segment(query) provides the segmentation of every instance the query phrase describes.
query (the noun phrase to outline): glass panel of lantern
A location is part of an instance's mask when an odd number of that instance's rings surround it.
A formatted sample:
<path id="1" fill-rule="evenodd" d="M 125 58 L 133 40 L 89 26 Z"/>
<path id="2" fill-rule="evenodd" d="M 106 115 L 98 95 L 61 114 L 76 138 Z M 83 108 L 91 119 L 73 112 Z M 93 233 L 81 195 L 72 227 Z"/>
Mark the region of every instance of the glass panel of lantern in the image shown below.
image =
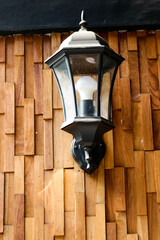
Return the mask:
<path id="1" fill-rule="evenodd" d="M 110 120 L 111 110 L 111 100 L 112 88 L 114 83 L 114 79 L 117 71 L 117 64 L 113 59 L 106 55 L 103 55 L 102 73 L 102 80 L 100 98 L 100 109 L 101 109 L 100 113 L 101 117 L 105 118 L 106 119 Z"/>
<path id="2" fill-rule="evenodd" d="M 90 117 L 97 116 L 97 94 L 98 78 L 99 58 L 99 54 L 71 54 L 69 57 L 72 72 L 74 81 L 76 94 L 78 114 L 79 117 Z"/>
<path id="3" fill-rule="evenodd" d="M 64 121 L 66 121 L 70 119 L 73 119 L 76 115 L 76 111 L 74 97 L 73 87 L 72 83 L 72 79 L 70 75 L 68 63 L 66 57 L 61 58 L 56 64 L 53 65 L 53 70 L 61 95 L 63 106 L 64 117 Z"/>

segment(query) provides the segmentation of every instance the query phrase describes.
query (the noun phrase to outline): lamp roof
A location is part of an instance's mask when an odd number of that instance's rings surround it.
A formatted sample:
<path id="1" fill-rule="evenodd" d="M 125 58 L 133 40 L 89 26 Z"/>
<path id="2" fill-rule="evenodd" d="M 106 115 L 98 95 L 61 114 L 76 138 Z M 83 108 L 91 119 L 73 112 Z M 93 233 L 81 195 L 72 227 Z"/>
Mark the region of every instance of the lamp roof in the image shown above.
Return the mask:
<path id="1" fill-rule="evenodd" d="M 64 48 L 79 48 L 96 47 L 105 46 L 109 47 L 108 43 L 101 37 L 93 32 L 94 31 L 88 31 L 87 29 L 87 25 L 88 25 L 85 19 L 85 14 L 83 9 L 81 15 L 81 20 L 79 24 L 80 26 L 80 30 L 72 34 L 67 38 L 63 41 L 58 50 L 58 51 Z"/>
<path id="2" fill-rule="evenodd" d="M 84 12 L 85 11 L 82 11 L 81 16 L 81 20 L 79 24 L 80 26 L 80 30 L 75 32 L 72 34 L 62 42 L 58 50 L 49 58 L 44 62 L 47 63 L 50 67 L 53 63 L 54 58 L 55 59 L 57 60 L 57 56 L 62 52 L 71 50 L 72 51 L 78 49 L 78 50 L 89 49 L 98 49 L 103 48 L 107 50 L 114 58 L 116 58 L 119 63 L 120 64 L 124 59 L 122 56 L 116 53 L 111 49 L 106 41 L 101 37 L 92 31 L 88 31 L 86 27 L 87 27 L 87 23 L 85 19 Z"/>

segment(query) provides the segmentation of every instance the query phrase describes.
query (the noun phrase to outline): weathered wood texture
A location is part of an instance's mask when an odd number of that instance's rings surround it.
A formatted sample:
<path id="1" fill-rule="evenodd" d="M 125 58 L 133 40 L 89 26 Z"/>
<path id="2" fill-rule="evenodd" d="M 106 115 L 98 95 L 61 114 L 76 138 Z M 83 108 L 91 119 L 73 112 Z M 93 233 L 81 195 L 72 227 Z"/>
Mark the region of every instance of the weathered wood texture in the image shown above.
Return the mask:
<path id="1" fill-rule="evenodd" d="M 72 136 L 61 131 L 60 127 L 63 121 L 63 114 L 61 101 L 56 82 L 51 71 L 43 61 L 57 50 L 60 44 L 69 34 L 52 33 L 51 35 L 23 35 L 0 37 L 0 239 L 7 240 L 76 240 L 156 240 L 160 239 L 160 86 L 160 31 L 152 32 L 141 31 L 135 32 L 117 32 L 101 33 L 101 36 L 108 40 L 109 44 L 117 53 L 121 53 L 126 59 L 120 67 L 117 74 L 113 91 L 112 120 L 115 126 L 114 130 L 104 135 L 107 152 L 98 169 L 90 175 L 81 170 L 70 154 L 70 147 L 72 140 Z"/>

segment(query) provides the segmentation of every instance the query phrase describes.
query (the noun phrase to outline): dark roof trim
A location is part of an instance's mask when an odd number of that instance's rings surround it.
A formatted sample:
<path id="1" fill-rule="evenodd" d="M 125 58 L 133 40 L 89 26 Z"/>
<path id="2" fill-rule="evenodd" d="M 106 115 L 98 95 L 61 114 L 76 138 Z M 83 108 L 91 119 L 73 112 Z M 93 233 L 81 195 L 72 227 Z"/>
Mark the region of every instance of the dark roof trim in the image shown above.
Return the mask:
<path id="1" fill-rule="evenodd" d="M 129 31 L 146 29 L 147 30 L 155 30 L 160 28 L 160 0 L 149 0 L 151 1 L 137 0 L 132 1 L 126 0 L 91 0 L 70 0 L 4 0 L 0 0 L 0 34 L 3 35 L 17 34 L 39 33 L 62 32 L 74 31 L 79 29 L 80 14 L 82 9 L 84 9 L 86 13 L 86 18 L 90 30 L 99 31 L 129 30 Z"/>

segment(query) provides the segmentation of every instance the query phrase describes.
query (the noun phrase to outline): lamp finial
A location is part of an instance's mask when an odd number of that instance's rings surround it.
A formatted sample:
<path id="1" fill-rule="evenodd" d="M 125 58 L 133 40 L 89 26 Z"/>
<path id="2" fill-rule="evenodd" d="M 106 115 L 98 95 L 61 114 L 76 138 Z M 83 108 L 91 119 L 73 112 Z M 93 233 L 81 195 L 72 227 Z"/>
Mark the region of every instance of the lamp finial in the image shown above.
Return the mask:
<path id="1" fill-rule="evenodd" d="M 85 14 L 84 10 L 82 10 L 81 15 L 81 20 L 79 24 L 81 26 L 81 30 L 86 30 L 87 25 L 88 25 L 85 19 Z"/>

